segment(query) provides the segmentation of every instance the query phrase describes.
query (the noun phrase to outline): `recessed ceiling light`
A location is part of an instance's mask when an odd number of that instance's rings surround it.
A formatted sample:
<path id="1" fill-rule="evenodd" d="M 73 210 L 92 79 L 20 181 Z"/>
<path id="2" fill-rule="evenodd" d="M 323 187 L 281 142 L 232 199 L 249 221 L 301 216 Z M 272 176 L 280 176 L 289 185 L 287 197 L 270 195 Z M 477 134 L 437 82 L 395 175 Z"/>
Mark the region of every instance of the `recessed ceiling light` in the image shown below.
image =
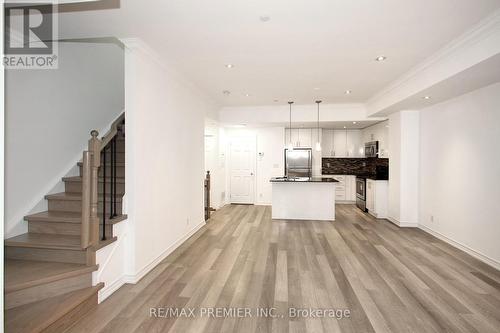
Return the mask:
<path id="1" fill-rule="evenodd" d="M 381 55 L 377 57 L 376 56 L 375 60 L 380 62 L 385 60 L 388 58 L 385 56 Z"/>
<path id="2" fill-rule="evenodd" d="M 427 100 L 432 98 L 430 97 L 432 96 L 423 96 L 422 98 Z"/>
<path id="3" fill-rule="evenodd" d="M 345 129 L 348 127 L 344 126 L 342 127 Z"/>
<path id="4" fill-rule="evenodd" d="M 266 15 L 262 15 L 264 16 L 260 16 L 260 18 L 259 18 L 261 22 L 266 22 L 270 21 L 270 17 Z"/>
<path id="5" fill-rule="evenodd" d="M 355 124 L 358 122 L 354 121 L 351 123 Z"/>
<path id="6" fill-rule="evenodd" d="M 248 97 L 251 95 L 249 93 L 245 93 L 245 96 Z"/>
<path id="7" fill-rule="evenodd" d="M 226 64 L 225 67 L 229 69 L 233 68 L 235 66 L 232 64 Z"/>
<path id="8" fill-rule="evenodd" d="M 221 92 L 225 95 L 230 95 L 231 92 L 228 90 L 224 90 Z"/>
<path id="9" fill-rule="evenodd" d="M 353 92 L 350 90 L 346 90 L 345 93 L 347 95 L 351 94 Z"/>

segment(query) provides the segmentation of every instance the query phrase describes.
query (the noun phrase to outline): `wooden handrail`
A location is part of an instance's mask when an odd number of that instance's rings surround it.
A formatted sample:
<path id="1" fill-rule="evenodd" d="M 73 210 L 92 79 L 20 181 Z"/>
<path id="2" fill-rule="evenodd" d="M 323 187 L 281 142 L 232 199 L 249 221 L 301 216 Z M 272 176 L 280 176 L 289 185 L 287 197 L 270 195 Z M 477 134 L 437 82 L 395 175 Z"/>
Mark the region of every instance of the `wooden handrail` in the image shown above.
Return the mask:
<path id="1" fill-rule="evenodd" d="M 122 123 L 125 118 L 125 114 L 123 112 L 112 124 L 109 131 L 102 137 L 101 145 L 100 150 L 104 149 L 117 133 L 118 131 L 118 126 Z"/>
<path id="2" fill-rule="evenodd" d="M 81 247 L 85 249 L 91 246 L 97 246 L 99 242 L 99 228 L 98 205 L 99 168 L 101 165 L 101 152 L 111 141 L 117 134 L 119 129 L 119 125 L 122 124 L 125 118 L 125 114 L 123 112 L 112 124 L 110 129 L 102 139 L 98 139 L 99 133 L 95 130 L 91 131 L 91 137 L 88 143 L 88 150 L 83 153 L 82 168 L 82 183 L 81 236 Z M 103 198 L 103 205 L 106 205 L 106 198 Z"/>

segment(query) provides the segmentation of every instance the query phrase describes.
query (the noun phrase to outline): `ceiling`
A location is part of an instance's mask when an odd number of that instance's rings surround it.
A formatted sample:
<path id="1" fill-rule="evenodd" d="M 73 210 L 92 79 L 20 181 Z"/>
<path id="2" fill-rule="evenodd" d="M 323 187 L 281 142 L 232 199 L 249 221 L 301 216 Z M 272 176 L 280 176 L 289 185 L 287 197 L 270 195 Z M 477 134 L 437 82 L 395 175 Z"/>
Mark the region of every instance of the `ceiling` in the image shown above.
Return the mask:
<path id="1" fill-rule="evenodd" d="M 243 106 L 281 104 L 288 100 L 308 104 L 319 98 L 328 103 L 351 103 L 364 102 L 397 78 L 469 29 L 494 10 L 500 7 L 500 0 L 335 0 L 257 0 L 167 1 L 108 0 L 95 3 L 62 5 L 59 23 L 60 38 L 82 38 L 114 36 L 120 38 L 139 37 L 158 52 L 160 56 L 223 106 Z M 381 62 L 374 61 L 380 54 L 388 58 Z M 348 96 L 344 93 L 347 89 L 353 91 Z M 225 64 L 233 64 L 233 68 L 226 68 Z M 225 89 L 231 94 L 222 94 Z"/>

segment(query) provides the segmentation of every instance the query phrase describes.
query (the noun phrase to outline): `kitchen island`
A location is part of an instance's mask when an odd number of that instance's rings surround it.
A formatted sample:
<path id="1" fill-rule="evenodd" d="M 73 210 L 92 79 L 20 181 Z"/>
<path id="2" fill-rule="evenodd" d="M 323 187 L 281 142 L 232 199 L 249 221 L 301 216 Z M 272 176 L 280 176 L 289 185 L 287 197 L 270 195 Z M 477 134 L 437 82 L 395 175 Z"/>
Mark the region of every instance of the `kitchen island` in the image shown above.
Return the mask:
<path id="1" fill-rule="evenodd" d="M 331 221 L 335 220 L 335 185 L 338 181 L 332 178 L 322 177 L 277 177 L 271 179 L 272 187 L 272 219 L 302 220 L 316 220 Z"/>

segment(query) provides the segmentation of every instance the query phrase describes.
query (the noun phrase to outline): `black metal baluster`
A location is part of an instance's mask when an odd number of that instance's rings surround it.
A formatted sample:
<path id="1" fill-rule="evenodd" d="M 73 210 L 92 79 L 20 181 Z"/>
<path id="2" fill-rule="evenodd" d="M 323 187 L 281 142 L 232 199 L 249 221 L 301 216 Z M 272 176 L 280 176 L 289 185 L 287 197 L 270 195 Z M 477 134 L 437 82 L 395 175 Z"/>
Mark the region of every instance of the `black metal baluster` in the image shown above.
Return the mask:
<path id="1" fill-rule="evenodd" d="M 113 164 L 112 169 L 113 167 L 113 175 L 114 179 L 113 184 L 114 188 L 113 209 L 113 217 L 117 217 L 117 211 L 116 207 L 117 203 L 117 184 L 116 180 L 117 176 L 117 169 L 116 154 L 117 156 L 116 141 L 117 137 L 115 136 L 113 140 L 114 151 Z"/>
<path id="2" fill-rule="evenodd" d="M 110 170 L 111 174 L 110 183 L 110 215 L 109 219 L 111 220 L 112 219 L 114 215 L 114 211 L 113 210 L 114 206 L 113 204 L 115 195 L 114 190 L 114 179 L 115 181 L 114 173 L 114 169 L 113 167 L 115 162 L 114 160 L 115 156 L 115 152 L 114 137 L 110 142 L 109 144 L 111 149 L 111 154 L 110 158 L 111 162 Z"/>
<path id="3" fill-rule="evenodd" d="M 103 152 L 103 205 L 102 224 L 103 222 L 102 229 L 102 236 L 101 240 L 106 240 L 105 222 L 106 216 L 106 158 L 106 151 L 107 147 L 104 147 Z"/>

